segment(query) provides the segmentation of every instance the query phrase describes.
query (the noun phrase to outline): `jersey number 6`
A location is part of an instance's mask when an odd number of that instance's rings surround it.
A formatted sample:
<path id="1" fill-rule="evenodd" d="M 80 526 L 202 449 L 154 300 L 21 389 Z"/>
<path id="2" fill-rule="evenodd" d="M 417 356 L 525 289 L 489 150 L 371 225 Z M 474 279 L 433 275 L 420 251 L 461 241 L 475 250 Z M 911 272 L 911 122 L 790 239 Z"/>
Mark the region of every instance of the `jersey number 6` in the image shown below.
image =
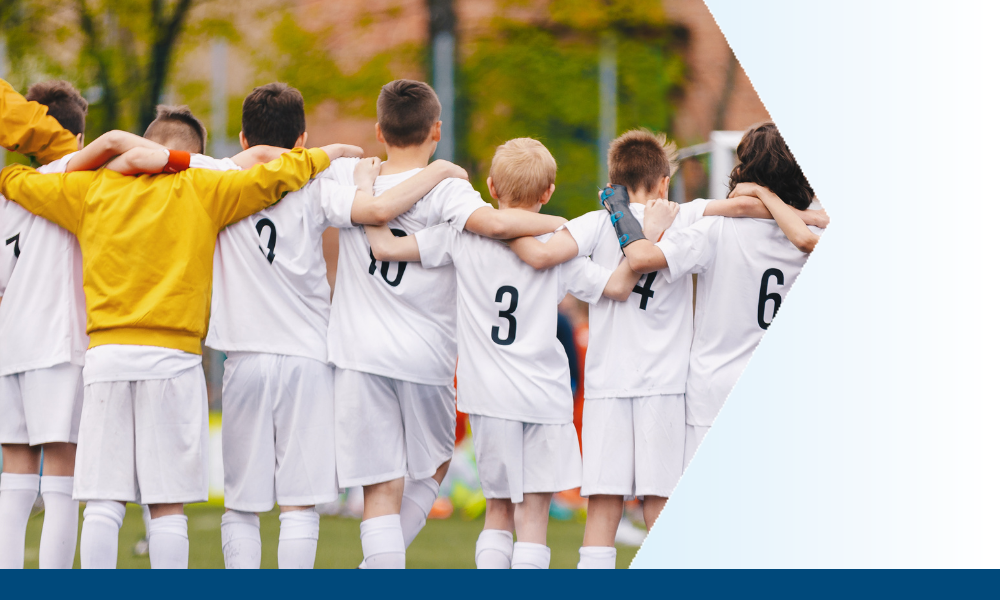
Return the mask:
<path id="1" fill-rule="evenodd" d="M 499 316 L 508 321 L 508 329 L 507 338 L 500 339 L 500 326 L 492 326 L 491 336 L 492 340 L 499 345 L 505 346 L 513 343 L 516 336 L 516 320 L 513 314 L 517 307 L 518 299 L 518 290 L 512 286 L 505 285 L 500 287 L 496 293 L 495 302 L 502 303 L 505 295 L 510 294 L 510 299 L 508 309 L 499 311 Z"/>
<path id="2" fill-rule="evenodd" d="M 765 271 L 762 277 L 759 298 L 757 313 L 758 325 L 764 330 L 768 329 L 770 322 L 765 322 L 764 318 L 766 305 L 767 301 L 770 300 L 774 303 L 772 315 L 772 322 L 777 313 L 781 303 L 782 297 L 776 292 L 768 294 L 768 287 L 770 279 L 773 275 L 778 286 L 783 286 L 784 278 L 782 271 L 776 268 L 772 268 Z"/>

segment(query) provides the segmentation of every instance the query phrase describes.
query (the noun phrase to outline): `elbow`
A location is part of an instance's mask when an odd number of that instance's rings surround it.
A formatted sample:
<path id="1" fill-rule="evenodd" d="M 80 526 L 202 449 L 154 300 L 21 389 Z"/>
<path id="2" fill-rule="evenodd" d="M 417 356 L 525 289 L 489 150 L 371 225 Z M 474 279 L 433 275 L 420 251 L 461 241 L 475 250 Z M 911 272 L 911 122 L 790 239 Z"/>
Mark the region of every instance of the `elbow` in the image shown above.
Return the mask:
<path id="1" fill-rule="evenodd" d="M 371 245 L 371 249 L 372 255 L 376 260 L 381 261 L 390 261 L 392 260 L 385 248 L 378 245 Z"/>
<path id="2" fill-rule="evenodd" d="M 387 225 L 389 221 L 393 219 L 396 215 L 390 214 L 390 211 L 383 206 L 378 205 L 371 211 L 370 220 L 373 222 L 369 224 L 381 227 Z"/>
<path id="3" fill-rule="evenodd" d="M 813 234 L 809 236 L 804 236 L 796 240 L 795 243 L 796 247 L 803 253 L 810 254 L 814 250 L 819 238 Z"/>
<path id="4" fill-rule="evenodd" d="M 654 264 L 650 257 L 640 254 L 639 255 L 627 257 L 629 264 L 629 268 L 636 273 L 641 274 L 645 274 L 659 270 L 659 266 Z"/>
<path id="5" fill-rule="evenodd" d="M 630 295 L 632 292 L 632 288 L 627 289 L 622 286 L 610 286 L 605 292 L 605 296 L 617 302 L 624 302 L 628 300 Z"/>

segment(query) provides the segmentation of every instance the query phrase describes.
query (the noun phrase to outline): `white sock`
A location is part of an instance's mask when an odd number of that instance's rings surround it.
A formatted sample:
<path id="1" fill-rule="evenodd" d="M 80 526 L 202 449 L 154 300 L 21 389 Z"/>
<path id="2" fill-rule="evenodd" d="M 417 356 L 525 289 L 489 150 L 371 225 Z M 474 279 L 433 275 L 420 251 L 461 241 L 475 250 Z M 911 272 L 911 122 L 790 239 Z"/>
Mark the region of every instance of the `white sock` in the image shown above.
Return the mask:
<path id="1" fill-rule="evenodd" d="M 485 529 L 481 532 L 476 544 L 475 562 L 478 569 L 510 569 L 514 545 L 513 534 L 505 530 Z"/>
<path id="2" fill-rule="evenodd" d="M 221 524 L 222 547 L 226 569 L 259 569 L 261 564 L 261 548 L 260 521 L 257 514 L 241 512 L 231 510 L 224 513 Z"/>
<path id="3" fill-rule="evenodd" d="M 144 537 L 148 543 L 149 537 L 150 522 L 152 518 L 150 512 L 149 506 L 144 504 L 142 506 L 144 529 Z"/>
<path id="4" fill-rule="evenodd" d="M 280 526 L 278 549 L 278 561 L 279 569 L 314 569 L 319 534 L 320 522 L 319 513 L 312 509 L 282 512 L 279 516 Z"/>
<path id="5" fill-rule="evenodd" d="M 37 497 L 39 488 L 39 474 L 24 474 L 2 473 L 0 477 L 0 569 L 24 569 L 25 534 L 32 507 Z"/>
<path id="6" fill-rule="evenodd" d="M 386 515 L 369 519 L 361 522 L 361 541 L 366 567 L 370 569 L 405 569 L 405 548 L 399 515 Z"/>
<path id="7" fill-rule="evenodd" d="M 585 546 L 580 548 L 580 559 L 577 569 L 615 569 L 617 551 L 615 547 L 593 546 Z"/>
<path id="8" fill-rule="evenodd" d="M 87 502 L 83 515 L 84 519 L 81 534 L 80 547 L 81 565 L 82 569 L 113 569 L 117 567 L 118 538 L 125 514 L 125 506 L 118 502 L 105 500 L 93 500 Z"/>
<path id="9" fill-rule="evenodd" d="M 189 542 L 187 532 L 187 515 L 176 514 L 151 519 L 149 525 L 149 553 L 151 569 L 187 569 L 189 558 Z"/>
<path id="10" fill-rule="evenodd" d="M 516 542 L 513 546 L 513 551 L 511 561 L 511 569 L 549 569 L 551 551 L 547 546 L 540 544 L 521 542 Z"/>
<path id="11" fill-rule="evenodd" d="M 40 486 L 45 508 L 39 551 L 39 569 L 71 569 L 76 554 L 77 536 L 79 528 L 79 502 L 72 499 L 73 476 L 42 476 Z"/>
<path id="12" fill-rule="evenodd" d="M 427 517 L 438 495 L 440 486 L 432 477 L 420 480 L 415 480 L 407 477 L 405 481 L 400 513 L 400 518 L 405 547 L 408 547 L 425 525 Z"/>

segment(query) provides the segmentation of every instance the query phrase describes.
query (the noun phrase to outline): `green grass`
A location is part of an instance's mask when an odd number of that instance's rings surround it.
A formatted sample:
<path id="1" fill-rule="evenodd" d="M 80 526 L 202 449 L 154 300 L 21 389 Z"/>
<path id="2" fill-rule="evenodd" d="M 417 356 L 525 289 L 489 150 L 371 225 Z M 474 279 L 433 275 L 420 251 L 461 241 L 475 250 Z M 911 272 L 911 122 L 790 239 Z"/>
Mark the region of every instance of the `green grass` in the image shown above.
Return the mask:
<path id="1" fill-rule="evenodd" d="M 483 518 L 471 521 L 453 518 L 445 520 L 431 520 L 407 551 L 407 568 L 474 568 L 474 552 L 476 540 L 483 527 Z M 321 520 L 321 530 L 315 568 L 356 568 L 362 559 L 358 520 L 340 517 L 323 516 Z M 192 505 L 185 509 L 189 518 L 190 568 L 224 568 L 219 531 L 222 508 L 204 505 Z M 576 522 L 551 520 L 549 526 L 548 543 L 552 550 L 551 568 L 575 568 L 584 525 Z M 138 506 L 129 505 L 119 539 L 118 568 L 149 568 L 148 556 L 135 557 L 131 549 L 144 533 L 141 510 Z M 274 511 L 261 517 L 263 551 L 262 568 L 277 568 L 278 512 Z M 27 534 L 25 567 L 32 568 L 38 567 L 38 545 L 42 524 L 42 515 L 38 514 L 29 521 Z M 619 546 L 617 567 L 626 568 L 636 553 L 636 548 Z M 74 566 L 79 569 L 79 553 Z"/>

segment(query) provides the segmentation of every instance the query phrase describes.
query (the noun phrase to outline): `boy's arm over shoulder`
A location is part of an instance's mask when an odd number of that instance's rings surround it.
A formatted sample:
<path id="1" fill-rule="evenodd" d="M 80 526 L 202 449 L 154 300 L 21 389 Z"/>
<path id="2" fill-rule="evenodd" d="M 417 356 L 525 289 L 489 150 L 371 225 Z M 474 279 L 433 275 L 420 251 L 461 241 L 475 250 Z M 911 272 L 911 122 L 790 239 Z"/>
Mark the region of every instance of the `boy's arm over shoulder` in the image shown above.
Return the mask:
<path id="1" fill-rule="evenodd" d="M 179 175 L 190 179 L 201 202 L 220 228 L 240 220 L 277 202 L 290 192 L 299 190 L 314 177 L 330 165 L 330 158 L 324 148 L 309 149 L 297 149 L 286 153 L 276 160 L 241 171 L 220 172 L 201 169 L 190 169 Z"/>
<path id="2" fill-rule="evenodd" d="M 72 172 L 86 170 L 94 170 L 101 167 L 117 156 L 125 153 L 135 148 L 146 148 L 152 150 L 166 150 L 163 146 L 134 134 L 118 130 L 113 130 L 102 135 L 75 154 L 72 159 L 67 165 L 65 171 Z"/>
<path id="3" fill-rule="evenodd" d="M 468 176 L 465 170 L 455 164 L 442 160 L 437 160 L 414 176 L 376 196 L 371 193 L 370 186 L 363 187 L 355 175 L 356 180 L 359 184 L 358 192 L 351 209 L 351 220 L 357 224 L 383 225 L 408 210 L 418 201 L 439 185 L 451 179 L 468 182 Z M 459 201 L 446 204 L 443 213 L 445 221 L 463 221 L 468 218 L 465 214 L 467 204 L 479 208 L 475 198 L 465 199 L 467 191 L 460 191 L 465 187 L 457 183 L 455 195 Z"/>
<path id="4" fill-rule="evenodd" d="M 578 256 L 580 252 L 578 245 L 570 231 L 564 226 L 544 242 L 533 236 L 525 236 L 511 240 L 508 244 L 512 251 L 524 262 L 537 270 L 544 270 L 566 262 Z"/>
<path id="5" fill-rule="evenodd" d="M 377 260 L 392 262 L 416 262 L 421 260 L 421 253 L 417 242 L 417 238 L 413 235 L 396 236 L 387 225 L 375 226 L 364 226 L 365 234 L 368 239 L 373 257 Z"/>
<path id="6" fill-rule="evenodd" d="M 539 235 L 553 232 L 567 222 L 561 217 L 516 209 L 498 210 L 491 205 L 486 204 L 473 212 L 465 223 L 465 230 L 490 238 L 505 240 L 519 237 Z"/>
<path id="7" fill-rule="evenodd" d="M 43 174 L 23 165 L 12 165 L 0 171 L 0 195 L 19 204 L 27 210 L 57 224 L 70 232 L 77 233 L 82 215 L 87 191 L 97 176 L 94 172 L 81 172 L 69 174 L 54 173 L 50 174 Z"/>
<path id="8" fill-rule="evenodd" d="M 695 200 L 688 204 L 696 202 L 706 203 L 702 211 L 703 216 L 722 216 L 736 218 L 775 219 L 760 198 L 750 195 L 736 195 L 729 198 L 720 200 Z M 791 211 L 801 219 L 806 225 L 826 228 L 829 223 L 829 217 L 824 209 L 799 210 L 789 207 Z"/>
<path id="9" fill-rule="evenodd" d="M 29 102 L 6 81 L 0 78 L 0 145 L 11 151 L 33 156 L 42 164 L 46 164 L 77 150 L 78 146 L 76 136 L 61 126 L 56 119 L 48 115 L 48 108 L 36 102 Z"/>
<path id="10" fill-rule="evenodd" d="M 690 227 L 668 231 L 660 241 L 654 244 L 648 240 L 642 240 L 626 247 L 625 251 L 630 268 L 637 273 L 660 272 L 668 282 L 673 282 L 688 274 L 705 272 L 714 261 L 724 221 L 721 217 L 709 217 L 701 220 Z"/>

